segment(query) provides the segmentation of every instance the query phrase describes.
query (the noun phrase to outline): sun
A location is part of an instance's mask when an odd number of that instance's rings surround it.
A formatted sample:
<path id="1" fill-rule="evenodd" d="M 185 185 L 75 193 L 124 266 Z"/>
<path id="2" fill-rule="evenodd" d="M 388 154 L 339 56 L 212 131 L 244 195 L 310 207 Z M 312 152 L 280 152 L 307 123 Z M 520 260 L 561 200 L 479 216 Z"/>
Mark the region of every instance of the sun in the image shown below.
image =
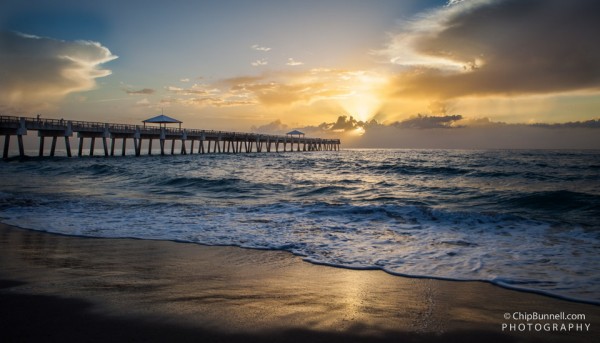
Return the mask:
<path id="1" fill-rule="evenodd" d="M 382 75 L 372 72 L 361 71 L 353 73 L 348 77 L 349 87 L 352 91 L 347 95 L 339 100 L 340 104 L 345 111 L 359 121 L 367 122 L 375 116 L 383 104 L 383 89 L 388 80 Z"/>
<path id="2" fill-rule="evenodd" d="M 356 136 L 361 136 L 365 134 L 365 131 L 364 127 L 358 127 L 351 131 L 350 130 L 350 134 Z"/>

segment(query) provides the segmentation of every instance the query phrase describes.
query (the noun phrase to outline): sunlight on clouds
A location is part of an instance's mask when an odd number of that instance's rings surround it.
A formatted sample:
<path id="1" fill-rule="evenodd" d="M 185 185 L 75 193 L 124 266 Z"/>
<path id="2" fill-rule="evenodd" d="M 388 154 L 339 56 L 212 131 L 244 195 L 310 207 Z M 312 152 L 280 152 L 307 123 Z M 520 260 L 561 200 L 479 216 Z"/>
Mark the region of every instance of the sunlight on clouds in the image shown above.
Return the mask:
<path id="1" fill-rule="evenodd" d="M 150 105 L 150 101 L 146 98 L 143 99 L 136 102 L 136 105 L 141 106 L 148 106 Z"/>
<path id="2" fill-rule="evenodd" d="M 288 63 L 287 61 L 286 65 L 291 66 L 297 66 L 302 65 L 305 63 L 298 61 L 296 61 L 292 58 L 288 58 Z"/>
<path id="3" fill-rule="evenodd" d="M 447 6 L 427 12 L 404 26 L 400 31 L 392 35 L 387 47 L 372 54 L 387 58 L 392 64 L 405 68 L 397 75 L 396 92 L 397 96 L 419 96 L 433 98 L 457 98 L 473 96 L 485 97 L 496 96 L 513 96 L 559 93 L 600 88 L 598 72 L 600 49 L 596 43 L 596 33 L 600 28 L 597 16 L 600 5 L 596 2 L 583 0 L 559 1 L 522 0 L 517 1 L 469 0 L 471 1 L 452 2 Z"/>
<path id="4" fill-rule="evenodd" d="M 213 81 L 201 87 L 169 90 L 173 95 L 172 101 L 186 106 L 209 107 L 234 107 L 251 106 L 261 113 L 286 113 L 306 119 L 320 118 L 328 122 L 340 115 L 351 116 L 360 122 L 387 122 L 402 121 L 421 114 L 440 116 L 461 115 L 466 120 L 489 117 L 493 120 L 514 123 L 532 120 L 541 122 L 564 121 L 574 118 L 586 119 L 597 107 L 597 96 L 600 85 L 596 65 L 600 51 L 588 29 L 599 27 L 595 15 L 598 5 L 583 0 L 561 1 L 522 0 L 516 1 L 476 0 L 460 1 L 455 0 L 418 14 L 400 23 L 383 48 L 370 54 L 381 58 L 384 63 L 338 68 L 307 68 L 293 57 L 270 56 L 268 64 L 264 53 L 272 49 L 256 44 L 250 47 L 258 53 L 251 65 L 257 68 L 272 64 L 287 68 L 279 71 L 261 67 L 258 75 L 246 75 Z M 574 92 L 588 91 L 592 94 L 579 104 L 578 113 L 572 111 Z M 579 18 L 573 25 L 557 25 L 556 20 L 564 15 L 568 18 Z M 538 39 L 543 36 L 553 39 Z"/>
<path id="5" fill-rule="evenodd" d="M 264 66 L 268 64 L 268 61 L 265 59 L 261 59 L 257 60 L 253 62 L 251 62 L 251 65 L 254 66 Z"/>
<path id="6" fill-rule="evenodd" d="M 338 100 L 340 104 L 348 114 L 355 116 L 359 121 L 368 121 L 378 112 L 384 101 L 383 90 L 388 81 L 386 77 L 372 72 L 358 71 L 345 73 L 342 77 L 344 81 L 348 82 L 351 93 Z"/>
<path id="7" fill-rule="evenodd" d="M 271 50 L 271 48 L 270 47 L 266 47 L 258 45 L 259 44 L 255 44 L 251 46 L 251 49 L 258 51 L 262 51 L 267 52 Z"/>
<path id="8" fill-rule="evenodd" d="M 50 106 L 71 93 L 85 91 L 95 88 L 96 84 L 95 79 L 111 75 L 111 70 L 97 68 L 101 65 L 117 58 L 107 48 L 96 42 L 86 41 L 64 41 L 10 32 L 1 32 L 0 37 L 0 72 L 3 76 L 0 80 L 0 102 L 6 107 L 18 112 L 29 111 Z"/>
<path id="9" fill-rule="evenodd" d="M 450 52 L 422 50 L 419 45 L 420 41 L 423 37 L 433 36 L 438 32 L 444 29 L 447 19 L 465 10 L 467 6 L 475 6 L 480 3 L 489 2 L 489 0 L 473 0 L 466 3 L 459 1 L 451 1 L 446 7 L 430 10 L 421 14 L 414 19 L 406 21 L 403 26 L 401 31 L 389 35 L 389 42 L 384 49 L 370 52 L 376 56 L 381 56 L 387 59 L 388 62 L 401 67 L 412 68 L 423 67 L 458 72 L 467 70 L 466 65 L 469 65 L 471 61 L 466 62 L 459 59 Z"/>
<path id="10" fill-rule="evenodd" d="M 285 108 L 290 109 L 302 107 L 304 111 L 322 111 L 316 104 L 329 103 L 329 108 L 337 108 L 337 115 L 346 113 L 364 121 L 371 119 L 381 107 L 383 100 L 382 96 L 385 92 L 385 87 L 388 81 L 384 75 L 372 71 L 358 70 L 340 70 L 321 68 L 299 71 L 290 71 L 266 72 L 258 76 L 243 76 L 220 80 L 210 85 L 197 85 L 193 87 L 184 89 L 179 87 L 171 86 L 166 88 L 169 92 L 178 96 L 169 101 L 192 106 L 237 106 L 260 105 L 266 110 L 272 107 L 281 110 Z"/>
<path id="11" fill-rule="evenodd" d="M 360 136 L 364 135 L 366 131 L 364 127 L 358 127 L 351 131 L 350 130 L 350 135 Z"/>

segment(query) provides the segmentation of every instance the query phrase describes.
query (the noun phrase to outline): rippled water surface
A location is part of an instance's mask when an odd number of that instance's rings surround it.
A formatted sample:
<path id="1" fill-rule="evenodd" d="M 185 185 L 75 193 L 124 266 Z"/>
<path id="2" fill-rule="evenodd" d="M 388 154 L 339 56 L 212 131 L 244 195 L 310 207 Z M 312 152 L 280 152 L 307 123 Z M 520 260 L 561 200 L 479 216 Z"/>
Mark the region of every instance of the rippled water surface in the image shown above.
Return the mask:
<path id="1" fill-rule="evenodd" d="M 32 229 L 83 236 L 178 240 L 199 243 L 286 250 L 303 256 L 312 262 L 355 268 L 379 268 L 394 274 L 468 280 L 486 280 L 500 285 L 600 303 L 600 151 L 345 150 L 338 152 L 103 158 L 45 158 L 22 161 L 0 162 L 0 217 L 3 222 Z"/>

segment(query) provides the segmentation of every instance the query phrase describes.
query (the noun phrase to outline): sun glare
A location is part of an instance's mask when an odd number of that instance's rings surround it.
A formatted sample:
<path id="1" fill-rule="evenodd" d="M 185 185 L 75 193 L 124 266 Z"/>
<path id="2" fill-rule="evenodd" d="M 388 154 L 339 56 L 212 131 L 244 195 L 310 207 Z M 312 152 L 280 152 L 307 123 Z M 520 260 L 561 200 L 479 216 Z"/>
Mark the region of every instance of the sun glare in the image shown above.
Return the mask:
<path id="1" fill-rule="evenodd" d="M 352 135 L 360 136 L 364 135 L 365 131 L 366 130 L 362 127 L 358 127 L 352 131 L 351 132 Z"/>
<path id="2" fill-rule="evenodd" d="M 388 80 L 384 77 L 374 73 L 360 72 L 352 75 L 350 80 L 352 83 L 351 87 L 352 93 L 345 97 L 339 100 L 340 104 L 349 115 L 353 116 L 356 120 L 366 122 L 376 115 L 383 102 L 381 96 L 382 92 L 381 89 Z"/>

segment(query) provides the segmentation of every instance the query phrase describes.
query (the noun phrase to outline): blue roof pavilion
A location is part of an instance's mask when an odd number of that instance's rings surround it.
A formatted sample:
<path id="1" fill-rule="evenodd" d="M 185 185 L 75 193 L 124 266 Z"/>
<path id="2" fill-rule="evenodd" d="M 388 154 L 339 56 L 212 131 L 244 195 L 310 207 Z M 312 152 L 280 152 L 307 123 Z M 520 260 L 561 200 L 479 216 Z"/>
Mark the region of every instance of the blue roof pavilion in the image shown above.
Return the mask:
<path id="1" fill-rule="evenodd" d="M 165 126 L 165 128 L 167 124 L 179 124 L 179 128 L 181 128 L 181 126 L 182 122 L 178 120 L 161 114 L 161 115 L 144 120 L 143 121 L 145 127 L 146 123 L 151 123 L 155 124 L 158 123 L 160 127 Z"/>

